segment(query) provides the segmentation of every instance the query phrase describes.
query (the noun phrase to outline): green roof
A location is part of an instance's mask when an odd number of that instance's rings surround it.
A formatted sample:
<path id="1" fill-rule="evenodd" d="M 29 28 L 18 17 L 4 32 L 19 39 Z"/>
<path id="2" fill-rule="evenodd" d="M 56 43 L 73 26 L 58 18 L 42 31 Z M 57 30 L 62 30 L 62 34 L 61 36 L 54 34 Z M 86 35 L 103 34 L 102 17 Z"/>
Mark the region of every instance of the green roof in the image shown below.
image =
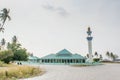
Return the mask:
<path id="1" fill-rule="evenodd" d="M 56 54 L 56 55 L 61 56 L 71 56 L 73 54 L 66 49 L 64 49 L 62 50 L 57 53 Z"/>
<path id="2" fill-rule="evenodd" d="M 34 56 L 28 56 L 29 61 L 30 59 L 34 59 L 35 60 L 36 59 L 40 59 L 38 57 Z"/>
<path id="3" fill-rule="evenodd" d="M 55 54 L 50 54 L 41 58 L 42 59 L 86 59 L 84 57 L 79 54 L 75 53 L 77 54 L 72 54 L 72 53 L 65 49 L 62 50 Z"/>

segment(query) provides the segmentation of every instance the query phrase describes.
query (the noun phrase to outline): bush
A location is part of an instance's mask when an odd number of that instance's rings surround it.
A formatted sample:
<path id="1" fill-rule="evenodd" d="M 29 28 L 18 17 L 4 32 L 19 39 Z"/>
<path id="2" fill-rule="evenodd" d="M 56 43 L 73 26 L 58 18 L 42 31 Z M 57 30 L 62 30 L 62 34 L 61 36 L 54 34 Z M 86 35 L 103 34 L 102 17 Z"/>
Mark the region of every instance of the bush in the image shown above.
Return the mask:
<path id="1" fill-rule="evenodd" d="M 13 80 L 21 78 L 26 78 L 38 75 L 42 72 L 40 68 L 36 67 L 28 66 L 20 66 L 16 65 L 16 66 L 4 68 L 2 69 L 0 69 L 0 80 L 9 80 L 13 79 L 11 80 L 15 79 Z"/>
<path id="2" fill-rule="evenodd" d="M 100 60 L 100 58 L 94 58 L 93 61 L 95 62 L 99 62 Z"/>
<path id="3" fill-rule="evenodd" d="M 5 51 L 0 51 L 0 60 L 6 62 L 4 63 L 9 63 L 11 61 L 14 54 L 13 53 L 11 50 L 3 50 Z"/>

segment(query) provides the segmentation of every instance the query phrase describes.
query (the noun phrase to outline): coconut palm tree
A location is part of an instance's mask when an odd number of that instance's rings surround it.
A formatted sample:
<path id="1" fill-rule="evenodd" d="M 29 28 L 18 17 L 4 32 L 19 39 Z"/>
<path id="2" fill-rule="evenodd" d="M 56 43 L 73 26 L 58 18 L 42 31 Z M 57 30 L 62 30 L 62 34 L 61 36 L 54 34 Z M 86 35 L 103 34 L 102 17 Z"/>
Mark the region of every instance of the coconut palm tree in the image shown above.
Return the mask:
<path id="1" fill-rule="evenodd" d="M 6 20 L 8 20 L 6 19 L 11 20 L 11 17 L 9 15 L 10 9 L 3 8 L 3 10 L 1 10 L 2 12 L 0 15 L 0 16 L 2 23 L 1 28 L 5 29 L 3 27 L 5 23 Z"/>
<path id="2" fill-rule="evenodd" d="M 9 41 L 7 44 L 7 48 L 8 50 L 11 49 L 11 45 Z"/>
<path id="3" fill-rule="evenodd" d="M 114 58 L 117 59 L 119 56 L 116 54 L 114 54 Z"/>
<path id="4" fill-rule="evenodd" d="M 100 60 L 104 59 L 103 58 L 103 57 L 100 53 Z"/>
<path id="5" fill-rule="evenodd" d="M 98 57 L 98 53 L 96 52 L 95 51 L 95 56 Z"/>
<path id="6" fill-rule="evenodd" d="M 89 54 L 87 54 L 86 57 L 89 58 Z"/>
<path id="7" fill-rule="evenodd" d="M 112 60 L 114 61 L 115 60 L 115 56 L 111 51 L 110 55 Z"/>
<path id="8" fill-rule="evenodd" d="M 15 36 L 13 36 L 12 41 L 14 43 L 18 42 L 17 41 L 17 37 Z"/>
<path id="9" fill-rule="evenodd" d="M 5 42 L 6 44 L 4 37 L 1 41 L 1 45 L 5 45 Z"/>
<path id="10" fill-rule="evenodd" d="M 1 46 L 3 50 L 6 42 L 4 38 L 1 40 Z"/>
<path id="11" fill-rule="evenodd" d="M 110 58 L 110 54 L 107 50 L 106 55 L 109 59 Z"/>
<path id="12" fill-rule="evenodd" d="M 1 23 L 0 26 L 0 32 L 4 32 L 4 28 L 2 26 L 1 28 Z"/>

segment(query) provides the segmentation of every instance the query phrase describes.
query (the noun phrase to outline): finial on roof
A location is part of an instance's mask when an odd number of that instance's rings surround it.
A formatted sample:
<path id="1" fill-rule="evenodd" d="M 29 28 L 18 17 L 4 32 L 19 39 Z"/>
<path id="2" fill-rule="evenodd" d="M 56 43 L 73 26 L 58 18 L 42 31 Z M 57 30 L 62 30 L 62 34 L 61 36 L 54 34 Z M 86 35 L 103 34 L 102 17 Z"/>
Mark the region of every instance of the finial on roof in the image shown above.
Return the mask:
<path id="1" fill-rule="evenodd" d="M 89 26 L 88 29 L 87 33 L 90 37 L 92 32 Z"/>
<path id="2" fill-rule="evenodd" d="M 88 31 L 91 31 L 90 28 L 91 27 L 88 27 Z"/>

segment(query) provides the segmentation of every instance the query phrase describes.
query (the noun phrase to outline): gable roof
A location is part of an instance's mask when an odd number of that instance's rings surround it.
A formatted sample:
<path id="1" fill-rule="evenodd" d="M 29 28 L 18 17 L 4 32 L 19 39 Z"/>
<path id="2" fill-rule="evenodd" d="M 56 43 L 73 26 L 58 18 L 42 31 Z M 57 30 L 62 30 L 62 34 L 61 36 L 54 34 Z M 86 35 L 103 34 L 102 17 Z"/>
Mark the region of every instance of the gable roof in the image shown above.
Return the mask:
<path id="1" fill-rule="evenodd" d="M 31 60 L 40 59 L 38 57 L 34 56 L 28 56 L 28 59 Z"/>
<path id="2" fill-rule="evenodd" d="M 57 53 L 56 54 L 56 55 L 61 56 L 69 56 L 73 54 L 66 49 L 64 49 L 62 50 Z"/>
<path id="3" fill-rule="evenodd" d="M 76 53 L 77 54 L 72 54 L 72 53 L 65 49 L 62 50 L 55 54 L 50 54 L 43 57 L 40 59 L 84 59 L 86 58 L 82 56 Z"/>

